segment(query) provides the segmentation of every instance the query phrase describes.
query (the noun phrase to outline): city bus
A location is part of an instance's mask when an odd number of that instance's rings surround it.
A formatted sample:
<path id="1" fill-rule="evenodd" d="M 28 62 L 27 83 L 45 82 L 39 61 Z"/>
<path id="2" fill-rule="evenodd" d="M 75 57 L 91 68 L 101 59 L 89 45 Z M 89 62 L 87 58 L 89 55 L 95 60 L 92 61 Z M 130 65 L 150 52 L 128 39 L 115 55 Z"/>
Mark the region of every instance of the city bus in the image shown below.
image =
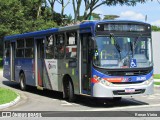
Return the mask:
<path id="1" fill-rule="evenodd" d="M 97 98 L 112 98 L 119 101 L 122 97 L 140 95 L 148 95 L 153 94 L 153 67 L 152 48 L 151 25 L 147 23 L 137 21 L 115 20 L 109 20 L 107 21 L 86 21 L 76 25 L 68 26 L 57 28 L 14 35 L 4 37 L 4 63 L 3 76 L 9 80 L 19 83 L 21 89 L 26 90 L 27 86 L 34 86 L 41 90 L 46 89 L 63 92 L 63 97 L 69 101 L 74 101 L 76 95 L 82 95 Z"/>

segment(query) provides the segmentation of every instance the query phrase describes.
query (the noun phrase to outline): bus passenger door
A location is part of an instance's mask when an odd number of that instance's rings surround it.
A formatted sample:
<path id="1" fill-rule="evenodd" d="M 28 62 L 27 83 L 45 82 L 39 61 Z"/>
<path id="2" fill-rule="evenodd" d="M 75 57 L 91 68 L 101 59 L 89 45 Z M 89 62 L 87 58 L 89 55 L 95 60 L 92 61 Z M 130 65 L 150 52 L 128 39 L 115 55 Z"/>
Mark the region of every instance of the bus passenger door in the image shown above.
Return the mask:
<path id="1" fill-rule="evenodd" d="M 82 77 L 81 75 L 82 81 L 82 93 L 85 94 L 91 94 L 90 82 L 91 74 L 91 59 L 89 47 L 90 47 L 89 38 L 90 38 L 90 34 L 83 34 L 79 35 L 81 36 L 81 62 L 82 60 L 81 64 L 82 62 L 81 67 L 81 73 Z"/>
<path id="2" fill-rule="evenodd" d="M 36 86 L 41 87 L 43 87 L 43 75 L 44 61 L 44 46 L 45 38 L 39 38 L 35 39 L 35 74 Z"/>
<path id="3" fill-rule="evenodd" d="M 11 42 L 10 46 L 11 44 L 10 51 L 11 51 L 10 54 L 11 52 L 10 57 L 10 64 L 11 62 L 10 66 L 11 70 L 10 68 L 11 72 L 10 70 L 11 80 L 12 82 L 12 80 L 15 81 L 15 42 Z"/>

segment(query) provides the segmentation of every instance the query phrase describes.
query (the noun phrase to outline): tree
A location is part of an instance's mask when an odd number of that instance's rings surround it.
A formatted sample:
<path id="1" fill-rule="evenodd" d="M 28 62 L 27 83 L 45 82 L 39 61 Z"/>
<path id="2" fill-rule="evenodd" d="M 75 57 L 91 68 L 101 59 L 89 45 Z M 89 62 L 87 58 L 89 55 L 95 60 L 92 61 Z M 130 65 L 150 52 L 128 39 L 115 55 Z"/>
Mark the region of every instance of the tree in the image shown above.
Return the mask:
<path id="1" fill-rule="evenodd" d="M 98 0 L 84 0 L 85 6 L 84 15 L 83 13 L 83 18 L 84 20 L 89 18 L 91 15 L 93 11 L 94 10 L 102 5 L 112 6 L 119 5 L 117 4 L 122 5 L 133 6 L 137 4 L 135 3 L 144 3 L 149 0 L 100 0 L 102 1 Z M 75 0 L 72 0 L 73 4 L 74 13 L 75 21 L 77 21 L 77 19 L 79 16 L 80 6 L 82 2 L 82 0 L 76 0 L 76 3 Z"/>
<path id="2" fill-rule="evenodd" d="M 53 19 L 54 7 L 56 0 L 48 0 L 48 2 L 50 3 L 51 9 L 52 17 Z"/>
<path id="3" fill-rule="evenodd" d="M 114 20 L 115 19 L 120 17 L 116 15 L 115 15 L 105 15 L 104 20 Z"/>
<path id="4" fill-rule="evenodd" d="M 58 25 L 62 25 L 63 23 L 63 19 L 64 19 L 66 15 L 64 15 L 64 11 L 66 7 L 70 2 L 70 0 L 66 0 L 68 1 L 66 2 L 63 0 L 48 0 L 48 1 L 50 5 L 51 12 L 52 20 L 58 24 Z M 54 12 L 56 11 L 54 9 L 55 3 L 61 4 L 62 8 L 61 9 L 61 13 Z"/>
<path id="5" fill-rule="evenodd" d="M 152 26 L 152 31 L 160 31 L 160 27 L 156 26 Z"/>
<path id="6" fill-rule="evenodd" d="M 54 10 L 54 6 L 56 2 L 60 4 L 61 4 L 62 8 L 61 9 L 61 16 L 64 16 L 64 11 L 66 7 L 70 2 L 70 0 L 66 0 L 68 1 L 66 2 L 63 0 L 48 0 L 49 3 L 51 8 L 52 14 L 53 15 L 54 15 L 55 11 Z M 54 17 L 55 16 L 53 16 L 53 17 Z"/>
<path id="7" fill-rule="evenodd" d="M 91 14 L 95 20 L 100 20 L 100 16 L 99 15 L 101 14 L 93 13 Z"/>
<path id="8" fill-rule="evenodd" d="M 0 31 L 1 35 L 16 33 L 18 33 L 18 31 L 22 31 L 26 28 L 24 27 L 25 21 L 24 14 L 23 10 L 24 11 L 22 7 L 20 2 L 17 0 L 8 1 L 10 0 L 4 0 L 6 1 L 0 1 L 0 12 L 1 10 L 0 19 Z"/>
<path id="9" fill-rule="evenodd" d="M 83 0 L 75 0 L 77 1 L 73 0 L 72 1 L 72 2 L 74 13 L 74 22 L 75 24 L 78 19 L 79 19 L 80 15 L 80 8 L 82 1 Z"/>
<path id="10" fill-rule="evenodd" d="M 50 9 L 47 5 L 46 0 L 31 0 L 23 1 L 21 0 L 22 8 L 24 8 L 24 15 L 26 22 L 25 24 L 27 25 L 25 31 L 26 32 L 39 30 L 55 27 L 57 26 L 55 22 L 54 20 L 53 22 L 53 19 L 52 14 Z"/>
<path id="11" fill-rule="evenodd" d="M 10 34 L 19 33 L 19 31 L 23 31 L 24 28 L 25 30 L 24 23 L 25 20 L 23 16 L 24 15 L 23 10 L 21 7 L 21 5 L 19 1 L 15 0 L 10 1 L 8 0 L 3 0 L 5 1 L 0 1 L 0 12 L 1 10 L 0 15 L 0 41 L 1 39 L 0 46 L 0 56 L 2 56 L 3 52 L 3 44 L 2 40 L 5 35 Z"/>
<path id="12" fill-rule="evenodd" d="M 55 23 L 62 23 L 61 15 L 60 17 L 55 15 L 54 16 L 58 17 L 53 20 L 52 14 L 50 8 L 47 6 L 46 1 L 47 0 L 0 0 L 0 40 L 1 40 L 0 45 L 0 56 L 2 56 L 3 50 L 2 51 L 3 47 L 2 40 L 4 36 L 8 35 L 26 33 L 24 32 L 29 32 L 38 30 L 42 30 L 55 27 L 58 25 Z"/>
<path id="13" fill-rule="evenodd" d="M 66 20 L 65 18 L 63 21 L 64 25 L 68 25 L 73 24 L 73 22 L 72 15 L 70 13 L 69 15 L 65 15 Z"/>
<path id="14" fill-rule="evenodd" d="M 58 3 L 61 4 L 62 8 L 61 12 L 61 16 L 65 15 L 64 14 L 64 10 L 66 7 L 70 2 L 70 0 L 67 1 L 65 5 L 65 3 L 64 0 L 57 0 Z"/>

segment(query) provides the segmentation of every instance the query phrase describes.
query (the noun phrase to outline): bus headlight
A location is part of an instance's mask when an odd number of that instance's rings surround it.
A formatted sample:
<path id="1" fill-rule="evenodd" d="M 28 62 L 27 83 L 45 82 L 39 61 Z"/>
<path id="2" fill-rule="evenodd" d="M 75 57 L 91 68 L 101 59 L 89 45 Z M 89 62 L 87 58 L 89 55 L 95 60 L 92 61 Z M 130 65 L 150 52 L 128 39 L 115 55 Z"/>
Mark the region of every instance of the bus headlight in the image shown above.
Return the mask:
<path id="1" fill-rule="evenodd" d="M 103 79 L 102 78 L 100 82 L 105 85 L 108 86 L 109 86 L 113 83 L 111 83 Z"/>
<path id="2" fill-rule="evenodd" d="M 113 83 L 106 81 L 108 80 L 104 80 L 104 79 L 97 76 L 94 76 L 94 79 L 96 79 L 102 84 L 107 86 L 111 86 L 112 84 Z"/>
<path id="3" fill-rule="evenodd" d="M 144 83 L 145 85 L 149 85 L 153 80 L 153 77 L 149 78 L 151 79 L 145 81 Z"/>

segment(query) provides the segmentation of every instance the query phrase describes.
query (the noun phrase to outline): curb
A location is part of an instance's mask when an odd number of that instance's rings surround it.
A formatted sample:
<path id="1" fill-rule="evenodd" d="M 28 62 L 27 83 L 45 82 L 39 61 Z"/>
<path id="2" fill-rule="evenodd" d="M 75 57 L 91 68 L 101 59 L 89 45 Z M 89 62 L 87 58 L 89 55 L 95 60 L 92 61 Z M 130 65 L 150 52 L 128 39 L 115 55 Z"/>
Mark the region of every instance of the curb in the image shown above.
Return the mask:
<path id="1" fill-rule="evenodd" d="M 16 99 L 8 103 L 7 103 L 0 105 L 0 109 L 2 109 L 10 107 L 16 104 L 20 101 L 20 96 L 21 95 L 17 94 L 18 95 Z"/>
<path id="2" fill-rule="evenodd" d="M 160 82 L 160 79 L 154 79 L 154 82 Z"/>
<path id="3" fill-rule="evenodd" d="M 154 85 L 155 88 L 160 88 L 160 85 Z"/>

